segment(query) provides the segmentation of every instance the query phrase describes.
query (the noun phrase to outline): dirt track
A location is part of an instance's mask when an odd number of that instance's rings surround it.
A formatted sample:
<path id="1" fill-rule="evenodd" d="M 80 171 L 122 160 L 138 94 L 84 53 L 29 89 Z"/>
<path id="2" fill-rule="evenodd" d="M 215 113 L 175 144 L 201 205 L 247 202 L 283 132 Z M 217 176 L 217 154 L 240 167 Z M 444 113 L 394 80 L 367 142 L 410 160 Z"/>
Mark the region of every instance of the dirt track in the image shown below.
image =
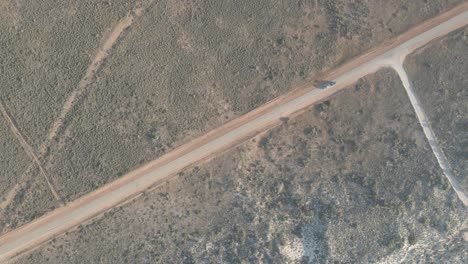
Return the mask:
<path id="1" fill-rule="evenodd" d="M 114 46 L 121 37 L 125 31 L 127 29 L 132 25 L 134 21 L 144 13 L 144 9 L 140 7 L 137 7 L 131 11 L 115 25 L 113 29 L 104 40 L 100 48 L 89 65 L 84 76 L 78 85 L 78 86 L 68 97 L 65 102 L 62 110 L 60 114 L 53 124 L 49 132 L 45 143 L 39 148 L 42 155 L 49 148 L 51 143 L 56 137 L 63 125 L 68 114 L 75 104 L 77 99 L 83 94 L 88 86 L 92 83 L 95 78 L 97 73 L 103 64 L 103 63 L 110 54 Z"/>
<path id="2" fill-rule="evenodd" d="M 16 124 L 16 121 L 12 118 L 7 109 L 1 98 L 0 100 L 0 111 L 9 124 L 10 129 L 19 141 L 21 145 L 28 154 L 34 163 L 36 163 L 39 168 L 41 174 L 45 179 L 51 192 L 55 198 L 59 203 L 63 204 L 63 200 L 57 192 L 54 187 L 51 183 L 49 178 L 42 166 L 38 158 L 30 144 L 26 140 Z"/>
<path id="3" fill-rule="evenodd" d="M 427 117 L 417 96 L 414 91 L 412 84 L 403 66 L 403 61 L 397 61 L 392 66 L 398 74 L 406 90 L 415 111 L 424 133 L 439 164 L 445 176 L 458 196 L 465 206 L 468 206 L 468 198 L 451 171 L 449 163 L 446 157 L 440 147 L 436 136 L 430 124 L 429 118 Z"/>
<path id="4" fill-rule="evenodd" d="M 353 60 L 334 71 L 324 75 L 324 79 L 334 80 L 337 84 L 325 90 L 318 90 L 311 87 L 294 91 L 275 100 L 247 114 L 224 125 L 144 166 L 101 188 L 78 199 L 28 224 L 10 232 L 0 237 L 0 259 L 8 259 L 26 250 L 30 249 L 79 224 L 119 204 L 152 186 L 166 180 L 177 172 L 190 165 L 201 161 L 241 142 L 247 138 L 279 123 L 279 117 L 289 116 L 314 103 L 324 100 L 350 85 L 362 77 L 390 65 L 396 58 L 401 59 L 416 49 L 439 37 L 468 24 L 468 3 L 466 3 L 409 31 L 383 46 Z"/>

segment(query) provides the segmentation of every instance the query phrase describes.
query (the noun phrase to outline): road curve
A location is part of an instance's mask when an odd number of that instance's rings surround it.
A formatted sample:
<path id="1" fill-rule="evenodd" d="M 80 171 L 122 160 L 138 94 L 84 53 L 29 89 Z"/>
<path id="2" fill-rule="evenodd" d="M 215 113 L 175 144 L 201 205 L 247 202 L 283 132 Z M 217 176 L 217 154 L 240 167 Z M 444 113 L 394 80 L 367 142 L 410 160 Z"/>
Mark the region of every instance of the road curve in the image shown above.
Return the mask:
<path id="1" fill-rule="evenodd" d="M 325 90 L 319 90 L 309 87 L 286 94 L 255 110 L 226 124 L 140 168 L 103 187 L 67 204 L 36 220 L 10 232 L 0 237 L 0 260 L 6 260 L 38 245 L 121 203 L 154 185 L 163 182 L 173 175 L 190 165 L 201 161 L 229 148 L 258 133 L 279 123 L 279 118 L 291 115 L 310 105 L 323 100 L 333 95 L 352 84 L 361 78 L 376 71 L 382 67 L 386 67 L 396 57 L 403 58 L 409 53 L 433 40 L 468 24 L 468 3 L 464 3 L 452 10 L 426 22 L 405 33 L 381 47 L 354 59 L 341 67 L 324 75 L 323 79 L 332 80 L 337 84 Z"/>

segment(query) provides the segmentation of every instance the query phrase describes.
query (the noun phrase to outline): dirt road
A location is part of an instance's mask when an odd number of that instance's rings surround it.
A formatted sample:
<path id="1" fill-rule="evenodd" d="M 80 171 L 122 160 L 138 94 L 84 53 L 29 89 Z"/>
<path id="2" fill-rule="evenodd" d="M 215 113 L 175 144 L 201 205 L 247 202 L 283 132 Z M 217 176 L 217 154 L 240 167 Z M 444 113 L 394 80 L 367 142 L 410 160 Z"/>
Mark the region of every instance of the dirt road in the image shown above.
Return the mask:
<path id="1" fill-rule="evenodd" d="M 435 156 L 441 169 L 459 198 L 465 206 L 468 206 L 468 197 L 459 185 L 459 184 L 455 177 L 451 171 L 449 163 L 446 157 L 440 147 L 436 136 L 430 124 L 429 118 L 427 117 L 417 96 L 414 91 L 412 84 L 406 72 L 403 67 L 403 61 L 396 61 L 392 66 L 398 74 L 406 90 L 410 100 L 424 133 Z"/>
<path id="2" fill-rule="evenodd" d="M 76 103 L 77 98 L 82 96 L 87 88 L 94 80 L 97 73 L 111 52 L 114 46 L 122 36 L 127 29 L 130 28 L 136 19 L 143 15 L 144 11 L 144 7 L 137 6 L 132 10 L 114 26 L 113 30 L 106 36 L 98 51 L 93 58 L 87 69 L 83 78 L 79 83 L 77 88 L 69 95 L 65 102 L 62 110 L 60 114 L 53 124 L 49 132 L 45 143 L 40 148 L 40 153 L 43 154 L 49 148 L 51 143 L 56 137 L 62 127 L 67 116 Z"/>
<path id="3" fill-rule="evenodd" d="M 0 259 L 6 259 L 32 248 L 97 215 L 117 205 L 152 186 L 165 180 L 189 165 L 199 162 L 227 149 L 258 133 L 279 123 L 279 118 L 292 115 L 310 105 L 323 100 L 350 86 L 360 78 L 376 71 L 381 68 L 390 66 L 392 61 L 403 58 L 409 53 L 433 40 L 468 24 L 468 2 L 411 30 L 381 47 L 355 59 L 337 69 L 325 75 L 324 79 L 336 81 L 335 85 L 325 90 L 318 90 L 310 87 L 292 92 L 277 99 L 231 122 L 200 137 L 185 145 L 101 188 L 78 199 L 30 223 L 8 233 L 0 237 Z"/>

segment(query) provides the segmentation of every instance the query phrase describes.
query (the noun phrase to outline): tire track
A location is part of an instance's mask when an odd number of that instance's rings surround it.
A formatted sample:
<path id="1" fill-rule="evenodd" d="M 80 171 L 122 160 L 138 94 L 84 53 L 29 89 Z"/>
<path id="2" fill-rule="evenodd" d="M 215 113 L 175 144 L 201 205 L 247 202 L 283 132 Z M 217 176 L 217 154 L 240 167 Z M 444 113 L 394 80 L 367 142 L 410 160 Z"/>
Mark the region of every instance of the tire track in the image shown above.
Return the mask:
<path id="1" fill-rule="evenodd" d="M 24 186 L 21 186 L 26 182 L 25 178 L 36 163 L 32 162 L 21 175 L 18 179 L 18 183 L 4 196 L 4 201 L 0 202 L 0 211 L 5 209 L 6 208 L 11 204 L 18 193 Z"/>
<path id="2" fill-rule="evenodd" d="M 30 144 L 26 140 L 21 132 L 18 128 L 17 124 L 13 117 L 9 113 L 3 100 L 0 97 L 0 111 L 5 119 L 8 123 L 11 130 L 19 141 L 21 145 L 33 161 L 35 163 L 38 165 L 41 175 L 44 177 L 51 192 L 55 198 L 61 205 L 65 204 L 61 196 L 60 196 L 51 182 L 49 177 L 46 173 L 38 158 Z"/>
<path id="3" fill-rule="evenodd" d="M 126 30 L 130 28 L 136 19 L 142 16 L 147 8 L 149 8 L 154 1 L 150 1 L 145 9 L 140 3 L 124 17 L 120 20 L 116 24 L 101 46 L 86 70 L 85 74 L 79 83 L 75 90 L 73 90 L 66 100 L 60 114 L 52 125 L 47 136 L 45 143 L 43 143 L 39 149 L 39 153 L 43 156 L 47 154 L 48 150 L 54 141 L 64 129 L 65 122 L 71 110 L 77 103 L 79 98 L 81 98 L 85 93 L 88 87 L 92 84 L 95 79 L 97 74 L 102 67 L 106 59 L 110 56 L 113 49 L 118 42 L 123 36 Z"/>

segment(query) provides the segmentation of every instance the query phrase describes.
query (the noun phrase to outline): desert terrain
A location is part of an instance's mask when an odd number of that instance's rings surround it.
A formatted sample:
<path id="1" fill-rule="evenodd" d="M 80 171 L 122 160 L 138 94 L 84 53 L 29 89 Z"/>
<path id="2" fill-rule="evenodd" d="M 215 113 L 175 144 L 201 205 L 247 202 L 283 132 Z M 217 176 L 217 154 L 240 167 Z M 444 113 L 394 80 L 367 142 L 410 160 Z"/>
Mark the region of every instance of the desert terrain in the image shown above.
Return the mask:
<path id="1" fill-rule="evenodd" d="M 4 109 L 0 122 L 0 236 L 115 180 L 133 170 L 285 93 L 308 84 L 326 72 L 462 2 L 457 0 L 418 1 L 269 1 L 99 1 L 40 1 L 13 0 L 0 2 L 0 46 L 4 52 L 0 61 L 0 98 Z M 190 167 L 171 180 L 12 261 L 16 263 L 227 262 L 386 262 L 405 261 L 461 263 L 465 261 L 463 234 L 467 231 L 466 210 L 453 192 L 438 166 L 398 77 L 394 71 L 385 69 L 364 78 L 335 97 L 309 108 L 298 116 L 282 119 L 282 124 L 206 162 Z M 404 64 L 453 172 L 464 190 L 468 190 L 466 158 L 466 78 L 465 74 L 467 34 L 466 27 L 411 54 Z"/>
<path id="2" fill-rule="evenodd" d="M 58 117 L 68 95 L 76 88 L 90 61 L 100 44 L 102 38 L 119 18 L 124 16 L 135 5 L 130 1 L 113 1 L 111 6 L 108 1 L 67 1 L 12 1 L 0 1 L 0 45 L 2 52 L 0 63 L 0 88 L 1 98 L 25 139 L 43 162 L 42 154 L 47 151 L 43 147 L 54 119 Z M 19 141 L 8 128 L 2 129 L 1 140 L 5 142 L 2 146 L 1 153 L 4 157 L 0 162 L 8 164 L 0 168 L 0 175 L 2 184 L 1 201 L 10 201 L 3 204 L 0 216 L 0 233 L 29 221 L 57 207 L 59 203 L 55 200 L 37 166 L 32 160 L 24 165 L 24 158 L 19 158 L 10 149 L 15 148 Z M 22 183 L 15 186 L 15 182 Z"/>
<path id="3" fill-rule="evenodd" d="M 306 83 L 323 70 L 332 68 L 414 25 L 401 19 L 415 19 L 411 16 L 391 17 L 387 25 L 384 21 L 379 29 L 372 21 L 382 19 L 384 11 L 377 8 L 377 2 L 371 5 L 321 2 L 316 3 L 299 1 L 297 5 L 280 1 L 267 4 L 262 1 L 242 2 L 241 9 L 235 1 L 220 4 L 217 0 L 190 4 L 182 10 L 164 2 L 155 3 L 133 26 L 115 49 L 90 87 L 85 99 L 72 113 L 63 136 L 57 144 L 52 144 L 50 154 L 43 162 L 53 178 L 54 185 L 66 200 L 72 200 L 109 182 L 131 170 L 156 158 L 182 144 L 288 91 Z M 395 18 L 408 25 L 391 31 L 387 28 L 394 23 Z M 428 14 L 421 15 L 421 22 L 437 10 L 427 10 Z M 444 6 L 431 5 L 432 9 Z M 395 4 L 395 9 L 401 8 Z"/>
<path id="4" fill-rule="evenodd" d="M 373 3 L 337 1 L 332 3 L 324 1 L 298 2 L 230 1 L 221 6 L 217 1 L 178 2 L 174 1 L 110 1 L 97 4 L 92 1 L 79 1 L 51 6 L 53 1 L 8 1 L 2 5 L 3 45 L 6 49 L 7 59 L 2 61 L 2 96 L 28 142 L 36 151 L 55 189 L 64 201 L 70 201 L 165 153 L 171 149 L 289 90 L 306 83 L 317 73 L 337 65 L 437 14 L 452 7 L 462 1 L 437 1 L 429 5 L 421 2 L 382 1 Z M 104 61 L 92 72 L 94 58 L 121 20 L 134 13 L 136 8 L 143 8 L 144 13 L 133 21 L 115 40 Z M 13 223 L 7 219 L 1 220 L 2 226 L 13 226 L 33 220 L 28 217 Z M 32 181 L 41 177 L 33 167 L 25 172 Z M 19 196 L 12 208 L 30 202 Z M 23 187 L 22 192 L 31 193 L 34 189 Z M 68 105 L 71 96 L 74 100 Z"/>
<path id="5" fill-rule="evenodd" d="M 443 177 L 419 126 L 412 108 L 396 73 L 388 69 L 362 79 L 351 88 L 331 99 L 309 108 L 302 114 L 224 154 L 204 164 L 190 168 L 178 174 L 176 178 L 149 191 L 132 201 L 56 239 L 28 255 L 18 259 L 13 263 L 27 263 L 33 259 L 49 263 L 76 263 L 83 262 L 120 263 L 131 262 L 148 263 L 161 262 L 189 263 L 196 262 L 239 263 L 243 261 L 282 263 L 290 261 L 321 262 L 360 262 L 395 261 L 405 259 L 422 260 L 418 254 L 424 253 L 425 261 L 449 260 L 462 262 L 463 228 L 466 224 L 466 211 Z M 439 239 L 450 245 L 456 253 L 450 256 L 442 255 L 437 249 Z"/>
<path id="6" fill-rule="evenodd" d="M 468 80 L 466 66 L 468 59 L 468 29 L 466 28 L 448 35 L 445 39 L 414 54 L 407 59 L 405 66 L 407 68 L 415 88 L 421 99 L 423 105 L 428 113 L 435 131 L 452 168 L 455 175 L 461 183 L 461 186 L 468 191 L 468 165 L 467 161 L 468 137 L 468 92 L 466 88 L 466 84 Z"/>

